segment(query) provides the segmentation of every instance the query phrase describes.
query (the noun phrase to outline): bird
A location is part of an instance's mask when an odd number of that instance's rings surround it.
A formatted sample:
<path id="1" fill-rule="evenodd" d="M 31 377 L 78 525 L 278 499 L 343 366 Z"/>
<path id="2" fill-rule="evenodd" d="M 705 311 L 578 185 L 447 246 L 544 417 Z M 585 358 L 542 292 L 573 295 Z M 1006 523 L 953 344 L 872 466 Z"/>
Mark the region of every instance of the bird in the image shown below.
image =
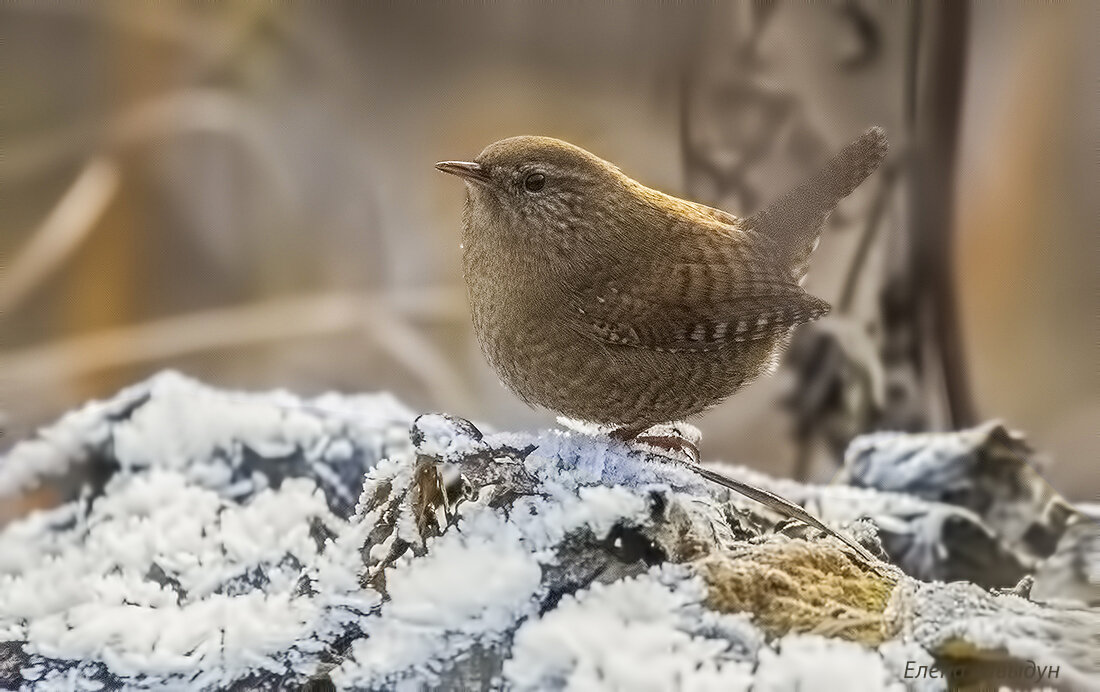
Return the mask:
<path id="1" fill-rule="evenodd" d="M 745 218 L 648 188 L 625 174 L 615 165 L 563 140 L 538 136 L 516 136 L 490 144 L 472 161 L 442 161 L 436 169 L 463 178 L 467 189 L 462 232 L 462 265 L 475 335 L 487 359 L 504 384 L 528 404 L 544 407 L 567 417 L 610 427 L 620 439 L 630 439 L 657 424 L 684 420 L 705 411 L 775 367 L 796 326 L 827 314 L 830 305 L 801 288 L 827 214 L 877 168 L 888 150 L 884 131 L 875 126 L 838 153 L 817 173 L 765 209 Z"/>
<path id="2" fill-rule="evenodd" d="M 463 179 L 467 191 L 462 224 L 462 267 L 474 332 L 485 357 L 506 386 L 528 404 L 609 428 L 611 437 L 669 448 L 677 443 L 665 435 L 642 435 L 656 425 L 685 420 L 716 405 L 750 382 L 774 370 L 795 327 L 827 314 L 831 305 L 801 288 L 827 215 L 877 168 L 888 151 L 884 130 L 874 126 L 828 161 L 820 170 L 771 205 L 744 218 L 650 188 L 626 175 L 616 165 L 566 141 L 544 136 L 516 136 L 491 143 L 471 161 L 440 161 L 435 168 Z M 832 531 L 802 508 L 774 494 L 695 464 L 700 475 L 837 536 L 866 560 L 872 559 L 857 542 Z M 698 450 L 688 442 L 693 460 L 698 461 Z"/>

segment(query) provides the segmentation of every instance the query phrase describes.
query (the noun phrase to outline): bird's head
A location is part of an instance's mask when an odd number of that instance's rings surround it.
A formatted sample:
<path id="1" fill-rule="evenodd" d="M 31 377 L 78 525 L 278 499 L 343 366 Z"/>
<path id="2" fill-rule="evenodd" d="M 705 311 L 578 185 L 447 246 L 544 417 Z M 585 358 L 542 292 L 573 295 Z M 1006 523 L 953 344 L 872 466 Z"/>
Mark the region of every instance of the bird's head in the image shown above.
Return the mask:
<path id="1" fill-rule="evenodd" d="M 469 192 L 469 205 L 465 231 L 493 242 L 533 250 L 552 250 L 559 254 L 576 255 L 616 228 L 613 217 L 627 195 L 629 180 L 613 165 L 579 147 L 557 139 L 538 136 L 517 136 L 490 144 L 472 161 L 446 161 L 435 164 L 438 170 L 464 178 Z"/>

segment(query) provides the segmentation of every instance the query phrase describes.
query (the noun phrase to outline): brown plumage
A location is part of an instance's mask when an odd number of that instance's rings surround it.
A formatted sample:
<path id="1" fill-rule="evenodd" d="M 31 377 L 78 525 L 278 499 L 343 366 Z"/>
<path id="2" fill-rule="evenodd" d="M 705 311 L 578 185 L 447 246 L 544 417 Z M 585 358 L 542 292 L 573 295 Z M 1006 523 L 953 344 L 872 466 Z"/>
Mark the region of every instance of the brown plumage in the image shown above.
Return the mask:
<path id="1" fill-rule="evenodd" d="M 524 400 L 574 418 L 636 430 L 698 414 L 771 369 L 795 326 L 826 314 L 830 305 L 799 287 L 826 215 L 875 169 L 886 153 L 886 137 L 880 128 L 873 128 L 837 155 L 823 170 L 767 209 L 744 219 L 645 187 L 595 155 L 558 139 L 528 136 L 506 139 L 490 145 L 472 162 L 442 162 L 438 169 L 464 177 L 468 190 L 463 237 L 464 273 L 477 339 L 504 383 Z"/>

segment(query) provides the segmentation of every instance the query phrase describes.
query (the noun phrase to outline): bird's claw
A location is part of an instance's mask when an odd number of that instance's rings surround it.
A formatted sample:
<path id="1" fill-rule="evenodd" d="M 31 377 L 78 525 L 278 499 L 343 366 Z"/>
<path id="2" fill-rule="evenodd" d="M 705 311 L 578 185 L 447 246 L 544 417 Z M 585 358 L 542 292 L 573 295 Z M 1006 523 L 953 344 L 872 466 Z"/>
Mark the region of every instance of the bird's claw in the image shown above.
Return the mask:
<path id="1" fill-rule="evenodd" d="M 691 441 L 685 438 L 674 435 L 643 435 L 633 438 L 634 442 L 671 452 L 678 452 L 686 455 L 691 463 L 698 464 L 700 459 L 700 453 L 698 447 Z"/>

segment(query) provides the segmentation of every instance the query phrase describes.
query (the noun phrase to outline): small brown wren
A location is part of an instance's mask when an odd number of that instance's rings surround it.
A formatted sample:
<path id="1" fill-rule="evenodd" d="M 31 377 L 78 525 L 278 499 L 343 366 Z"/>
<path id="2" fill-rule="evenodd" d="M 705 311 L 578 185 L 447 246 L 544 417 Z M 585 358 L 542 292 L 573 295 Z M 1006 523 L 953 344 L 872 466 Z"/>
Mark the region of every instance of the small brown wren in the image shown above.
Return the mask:
<path id="1" fill-rule="evenodd" d="M 685 419 L 710 407 L 774 367 L 795 326 L 824 315 L 831 306 L 800 287 L 827 213 L 877 168 L 887 152 L 886 136 L 874 127 L 834 157 L 824 168 L 771 206 L 745 218 L 653 190 L 628 177 L 614 165 L 574 145 L 548 137 L 519 136 L 492 143 L 471 162 L 447 161 L 435 164 L 439 170 L 463 177 L 468 190 L 462 239 L 464 273 L 475 333 L 488 360 L 506 385 L 524 400 L 574 418 L 616 427 L 628 439 L 655 424 Z"/>

